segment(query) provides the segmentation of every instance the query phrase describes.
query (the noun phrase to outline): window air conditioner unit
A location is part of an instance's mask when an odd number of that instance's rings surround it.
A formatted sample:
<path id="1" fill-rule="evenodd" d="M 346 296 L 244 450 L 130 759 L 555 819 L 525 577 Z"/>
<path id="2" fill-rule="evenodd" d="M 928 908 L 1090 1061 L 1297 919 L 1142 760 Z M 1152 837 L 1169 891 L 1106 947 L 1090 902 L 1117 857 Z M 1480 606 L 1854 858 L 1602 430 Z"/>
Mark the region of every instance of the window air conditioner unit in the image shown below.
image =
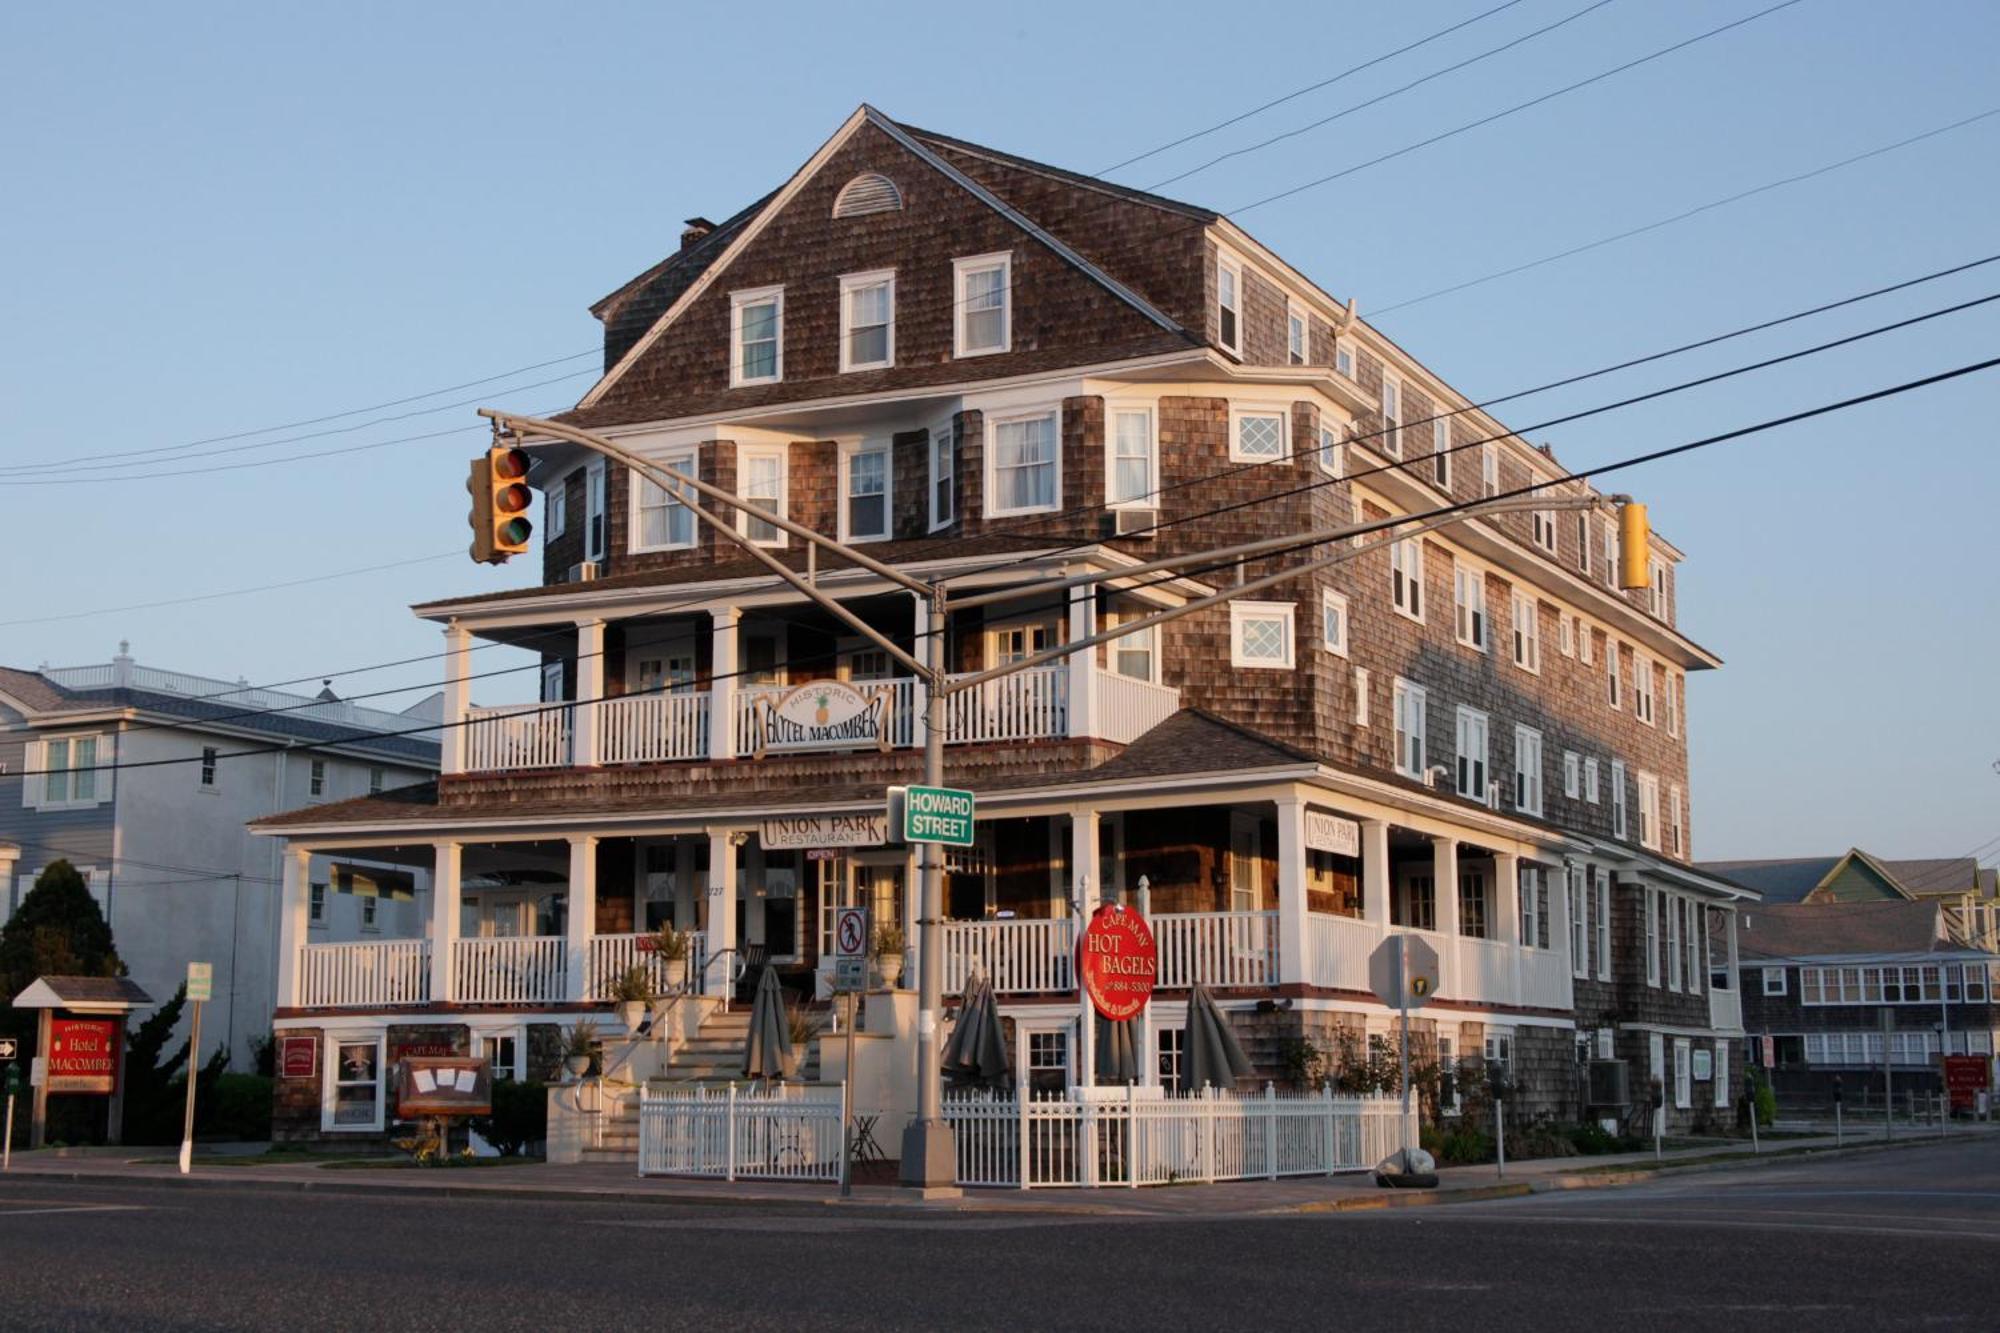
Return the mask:
<path id="1" fill-rule="evenodd" d="M 1624 1060 L 1592 1060 L 1588 1067 L 1588 1104 L 1592 1107 L 1625 1107 L 1630 1105 L 1628 1067 Z"/>
<path id="2" fill-rule="evenodd" d="M 1150 508 L 1121 508 L 1113 512 L 1113 536 L 1122 537 L 1149 538 L 1153 535 L 1152 530 L 1158 523 L 1158 510 Z"/>
<path id="3" fill-rule="evenodd" d="M 584 561 L 570 567 L 568 572 L 566 582 L 582 582 L 595 580 L 600 574 L 600 565 L 594 561 Z"/>

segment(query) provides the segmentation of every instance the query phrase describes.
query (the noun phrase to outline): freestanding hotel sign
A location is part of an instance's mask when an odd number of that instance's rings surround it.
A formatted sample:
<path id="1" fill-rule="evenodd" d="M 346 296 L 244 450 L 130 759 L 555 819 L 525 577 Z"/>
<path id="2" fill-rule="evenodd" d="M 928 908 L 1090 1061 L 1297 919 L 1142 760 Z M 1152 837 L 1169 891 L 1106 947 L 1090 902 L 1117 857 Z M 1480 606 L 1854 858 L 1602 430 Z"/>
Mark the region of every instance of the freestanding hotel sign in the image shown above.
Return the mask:
<path id="1" fill-rule="evenodd" d="M 1152 996 L 1159 971 L 1155 939 L 1144 917 L 1117 904 L 1105 904 L 1094 913 L 1080 943 L 1079 972 L 1082 984 L 1096 1012 L 1108 1021 L 1121 1022 L 1139 1016 Z"/>
<path id="2" fill-rule="evenodd" d="M 51 1093 L 78 1093 L 108 1095 L 116 1090 L 118 1054 L 118 1022 L 108 1019 L 79 1019 L 57 1018 L 50 1021 L 50 1042 L 47 1069 L 47 1091 Z"/>

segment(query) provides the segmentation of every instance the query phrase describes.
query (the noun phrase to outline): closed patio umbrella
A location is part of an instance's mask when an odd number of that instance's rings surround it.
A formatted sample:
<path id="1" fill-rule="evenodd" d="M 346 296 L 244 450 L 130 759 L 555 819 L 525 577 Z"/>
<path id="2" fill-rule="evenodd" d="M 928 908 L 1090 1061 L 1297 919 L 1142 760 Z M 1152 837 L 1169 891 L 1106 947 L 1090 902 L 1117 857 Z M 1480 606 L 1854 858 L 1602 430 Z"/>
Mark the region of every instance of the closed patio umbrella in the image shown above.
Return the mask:
<path id="1" fill-rule="evenodd" d="M 941 1054 L 941 1070 L 953 1083 L 966 1086 L 1006 1086 L 1010 1076 L 1010 1060 L 992 988 L 982 974 L 975 973 L 965 987 L 957 1020 Z"/>
<path id="2" fill-rule="evenodd" d="M 1136 1020 L 1110 1021 L 1098 1015 L 1092 1015 L 1096 1026 L 1096 1084 L 1122 1087 L 1139 1081 L 1137 1053 L 1133 1030 Z"/>
<path id="3" fill-rule="evenodd" d="M 1253 1067 L 1228 1022 L 1204 987 L 1197 985 L 1190 994 L 1179 1087 L 1182 1092 L 1196 1091 L 1211 1085 L 1227 1090 L 1234 1087 L 1236 1079 L 1253 1074 Z"/>
<path id="4" fill-rule="evenodd" d="M 790 1026 L 783 993 L 775 969 L 765 966 L 754 995 L 742 1069 L 744 1076 L 751 1079 L 781 1081 L 792 1076 L 795 1066 L 790 1036 Z"/>

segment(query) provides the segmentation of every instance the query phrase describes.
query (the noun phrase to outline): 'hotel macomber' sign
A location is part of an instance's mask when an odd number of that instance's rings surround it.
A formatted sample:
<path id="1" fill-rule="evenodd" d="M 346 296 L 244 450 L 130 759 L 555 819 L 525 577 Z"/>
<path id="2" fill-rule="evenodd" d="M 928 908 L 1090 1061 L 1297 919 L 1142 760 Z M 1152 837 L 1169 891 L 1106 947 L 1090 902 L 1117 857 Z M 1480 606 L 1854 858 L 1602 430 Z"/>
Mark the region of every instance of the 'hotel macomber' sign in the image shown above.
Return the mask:
<path id="1" fill-rule="evenodd" d="M 836 679 L 805 683 L 780 695 L 755 698 L 751 718 L 753 753 L 760 758 L 769 751 L 796 751 L 875 747 L 890 748 L 889 720 L 891 691 L 884 689 L 862 690 Z"/>
<path id="2" fill-rule="evenodd" d="M 1092 916 L 1079 947 L 1079 974 L 1095 1010 L 1108 1021 L 1124 1021 L 1139 1015 L 1151 997 L 1158 974 L 1157 951 L 1151 929 L 1141 915 L 1115 904 L 1105 904 Z"/>
<path id="3" fill-rule="evenodd" d="M 71 1019 L 55 1018 L 50 1021 L 50 1048 L 47 1069 L 47 1090 L 51 1093 L 77 1093 L 110 1094 L 116 1090 L 118 1055 L 118 1022 L 107 1019 Z"/>

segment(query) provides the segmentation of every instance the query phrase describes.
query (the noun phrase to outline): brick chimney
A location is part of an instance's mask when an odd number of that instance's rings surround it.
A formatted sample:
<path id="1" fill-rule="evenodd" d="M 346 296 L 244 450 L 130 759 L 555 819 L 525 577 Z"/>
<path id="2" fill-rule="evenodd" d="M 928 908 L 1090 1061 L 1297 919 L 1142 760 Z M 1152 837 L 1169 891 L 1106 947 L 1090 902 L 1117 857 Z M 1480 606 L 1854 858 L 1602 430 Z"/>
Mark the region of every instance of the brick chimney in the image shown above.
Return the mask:
<path id="1" fill-rule="evenodd" d="M 713 232 L 716 224 L 704 217 L 696 216 L 685 221 L 680 244 L 680 248 L 684 250 Z"/>

